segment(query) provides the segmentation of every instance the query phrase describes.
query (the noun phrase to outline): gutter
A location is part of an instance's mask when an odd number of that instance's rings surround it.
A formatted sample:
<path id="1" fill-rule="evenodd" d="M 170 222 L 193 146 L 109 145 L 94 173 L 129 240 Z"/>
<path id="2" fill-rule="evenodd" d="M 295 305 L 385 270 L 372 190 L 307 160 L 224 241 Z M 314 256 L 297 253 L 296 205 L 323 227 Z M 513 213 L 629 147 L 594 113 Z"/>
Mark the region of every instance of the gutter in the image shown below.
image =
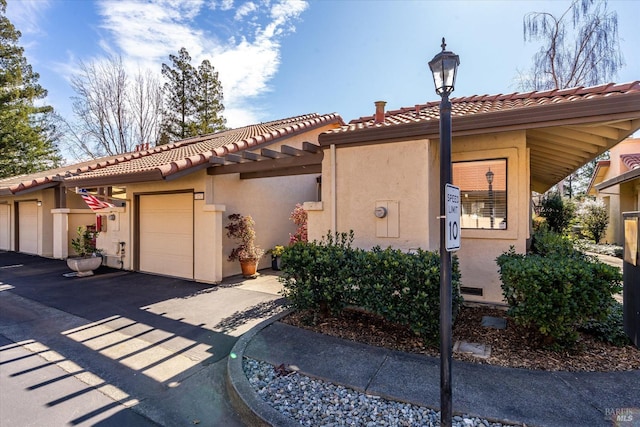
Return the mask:
<path id="1" fill-rule="evenodd" d="M 635 179 L 640 178 L 640 168 L 638 168 L 628 171 L 611 179 L 602 182 L 594 186 L 596 190 L 601 191 L 605 189 L 609 188 L 615 185 L 625 183 Z"/>

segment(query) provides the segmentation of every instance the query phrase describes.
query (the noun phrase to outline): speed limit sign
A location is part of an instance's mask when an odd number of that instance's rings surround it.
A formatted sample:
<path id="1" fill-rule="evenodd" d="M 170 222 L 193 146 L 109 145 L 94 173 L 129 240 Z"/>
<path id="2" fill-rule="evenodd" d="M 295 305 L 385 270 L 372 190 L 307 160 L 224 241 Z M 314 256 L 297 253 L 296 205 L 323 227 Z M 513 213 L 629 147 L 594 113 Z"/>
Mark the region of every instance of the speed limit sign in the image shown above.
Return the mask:
<path id="1" fill-rule="evenodd" d="M 460 199 L 460 188 L 446 183 L 445 190 L 445 232 L 446 236 L 445 241 L 445 249 L 450 252 L 460 249 L 461 236 L 460 229 L 461 206 Z"/>

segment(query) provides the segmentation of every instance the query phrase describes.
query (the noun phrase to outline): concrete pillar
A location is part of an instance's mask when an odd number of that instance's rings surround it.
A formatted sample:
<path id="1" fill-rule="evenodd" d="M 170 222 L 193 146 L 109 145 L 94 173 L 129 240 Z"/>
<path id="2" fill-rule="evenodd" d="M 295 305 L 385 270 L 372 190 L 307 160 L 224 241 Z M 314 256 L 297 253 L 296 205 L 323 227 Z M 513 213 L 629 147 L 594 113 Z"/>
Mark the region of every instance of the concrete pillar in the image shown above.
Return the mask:
<path id="1" fill-rule="evenodd" d="M 196 281 L 208 283 L 217 283 L 223 280 L 222 266 L 224 261 L 223 258 L 222 242 L 224 230 L 222 226 L 223 216 L 227 206 L 218 204 L 205 204 L 202 209 L 201 222 L 197 220 L 198 216 L 197 214 L 195 227 L 196 231 L 195 239 L 194 270 L 194 277 Z"/>
<path id="2" fill-rule="evenodd" d="M 56 209 L 52 209 L 51 212 L 53 216 L 53 257 L 57 259 L 65 259 L 69 256 L 68 251 L 69 242 L 68 238 L 69 234 L 68 229 L 68 216 L 72 209 L 64 208 L 60 208 Z"/>

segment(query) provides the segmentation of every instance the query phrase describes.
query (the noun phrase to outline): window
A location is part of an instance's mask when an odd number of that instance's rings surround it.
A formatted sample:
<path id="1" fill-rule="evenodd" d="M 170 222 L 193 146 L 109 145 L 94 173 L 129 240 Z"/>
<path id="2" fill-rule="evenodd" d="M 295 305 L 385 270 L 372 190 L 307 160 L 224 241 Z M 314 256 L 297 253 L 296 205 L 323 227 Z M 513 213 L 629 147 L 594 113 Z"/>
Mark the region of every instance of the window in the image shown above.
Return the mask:
<path id="1" fill-rule="evenodd" d="M 461 227 L 471 229 L 507 229 L 507 159 L 502 159 L 458 162 L 453 163 L 453 185 L 460 187 L 462 209 L 461 218 Z"/>

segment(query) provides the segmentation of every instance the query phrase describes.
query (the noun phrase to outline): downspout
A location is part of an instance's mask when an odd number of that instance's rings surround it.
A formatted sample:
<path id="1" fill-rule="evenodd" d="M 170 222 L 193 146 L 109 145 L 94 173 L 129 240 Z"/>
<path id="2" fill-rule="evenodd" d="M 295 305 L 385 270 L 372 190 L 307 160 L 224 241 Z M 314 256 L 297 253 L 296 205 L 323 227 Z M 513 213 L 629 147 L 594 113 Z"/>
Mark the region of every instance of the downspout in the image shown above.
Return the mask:
<path id="1" fill-rule="evenodd" d="M 331 158 L 330 168 L 331 170 L 331 192 L 332 196 L 331 205 L 331 232 L 334 236 L 337 231 L 337 195 L 336 191 L 337 187 L 336 178 L 336 148 L 335 144 L 331 144 L 330 148 Z"/>

